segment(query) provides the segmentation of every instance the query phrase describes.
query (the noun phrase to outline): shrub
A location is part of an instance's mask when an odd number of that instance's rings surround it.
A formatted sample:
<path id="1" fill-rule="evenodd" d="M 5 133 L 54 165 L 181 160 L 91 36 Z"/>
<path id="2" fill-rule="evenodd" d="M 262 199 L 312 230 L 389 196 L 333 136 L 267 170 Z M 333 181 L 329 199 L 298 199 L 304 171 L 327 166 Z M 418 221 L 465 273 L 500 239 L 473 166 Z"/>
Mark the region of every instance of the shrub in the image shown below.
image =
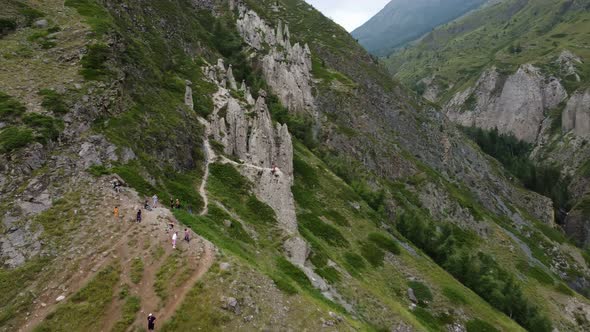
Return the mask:
<path id="1" fill-rule="evenodd" d="M 313 286 L 303 271 L 283 257 L 278 257 L 277 262 L 277 267 L 281 273 L 287 276 L 298 284 L 305 289 L 312 290 Z"/>
<path id="2" fill-rule="evenodd" d="M 323 267 L 325 268 L 317 269 L 316 271 L 318 275 L 319 275 L 327 281 L 331 283 L 335 283 L 340 281 L 341 280 L 341 276 L 337 269 L 333 267 Z"/>
<path id="3" fill-rule="evenodd" d="M 362 257 L 359 255 L 355 253 L 351 252 L 347 252 L 344 254 L 344 258 L 346 262 L 349 266 L 350 267 L 355 270 L 361 270 L 365 268 L 365 263 Z"/>
<path id="4" fill-rule="evenodd" d="M 421 323 L 430 330 L 436 331 L 440 330 L 440 325 L 436 318 L 426 309 L 419 307 L 412 311 L 412 312 Z"/>
<path id="5" fill-rule="evenodd" d="M 297 289 L 288 281 L 283 278 L 274 278 L 272 279 L 278 289 L 282 291 L 288 295 L 293 295 L 298 293 Z"/>
<path id="6" fill-rule="evenodd" d="M 410 281 L 409 283 L 408 281 L 408 286 L 413 289 L 415 295 L 419 302 L 429 302 L 433 300 L 433 296 L 428 286 L 421 282 L 417 281 Z"/>
<path id="7" fill-rule="evenodd" d="M 39 95 L 43 97 L 43 100 L 41 105 L 49 111 L 50 111 L 57 115 L 61 115 L 67 113 L 67 106 L 64 100 L 62 95 L 52 90 L 48 89 L 43 89 L 39 91 Z"/>
<path id="8" fill-rule="evenodd" d="M 43 143 L 57 139 L 60 133 L 63 128 L 63 124 L 61 121 L 49 116 L 47 116 L 35 113 L 26 114 L 23 118 L 23 122 L 31 128 L 35 129 L 36 135 L 37 140 Z"/>
<path id="9" fill-rule="evenodd" d="M 337 229 L 331 225 L 324 222 L 316 216 L 312 214 L 304 214 L 299 216 L 298 217 L 299 223 L 299 227 L 310 232 L 315 236 L 325 241 L 329 244 L 333 246 L 342 247 L 348 247 L 349 243 Z"/>
<path id="10" fill-rule="evenodd" d="M 327 210 L 329 211 L 325 212 L 325 217 L 326 217 L 335 223 L 340 226 L 346 227 L 350 227 L 350 224 L 348 220 L 341 214 L 338 211 L 334 210 Z"/>
<path id="11" fill-rule="evenodd" d="M 15 150 L 22 147 L 26 146 L 34 140 L 33 133 L 30 129 L 25 128 L 13 127 L 9 127 L 0 131 L 0 153 L 7 153 Z"/>
<path id="12" fill-rule="evenodd" d="M 111 174 L 111 170 L 107 168 L 103 165 L 94 165 L 87 169 L 89 173 L 97 177 L 104 176 L 102 175 L 107 175 Z"/>
<path id="13" fill-rule="evenodd" d="M 364 258 L 374 267 L 378 267 L 383 266 L 385 252 L 371 242 L 364 242 L 361 246 L 361 253 Z"/>
<path id="14" fill-rule="evenodd" d="M 488 323 L 482 320 L 478 319 L 473 319 L 469 321 L 468 321 L 466 325 L 467 332 L 500 332 L 495 327 Z"/>
<path id="15" fill-rule="evenodd" d="M 399 245 L 395 241 L 391 239 L 387 236 L 379 233 L 373 233 L 369 234 L 368 239 L 374 243 L 382 249 L 388 251 L 393 254 L 398 255 L 402 252 L 401 251 Z"/>
<path id="16" fill-rule="evenodd" d="M 454 304 L 468 304 L 468 302 L 464 295 L 459 291 L 455 289 L 448 287 L 444 287 L 442 293 Z"/>
<path id="17" fill-rule="evenodd" d="M 111 73 L 107 67 L 106 63 L 111 53 L 109 47 L 103 44 L 93 44 L 88 47 L 87 54 L 83 57 L 81 61 L 82 69 L 80 73 L 85 79 L 90 80 L 101 80 L 107 78 Z"/>
<path id="18" fill-rule="evenodd" d="M 20 116 L 26 111 L 26 107 L 21 103 L 12 97 L 4 93 L 0 92 L 0 118 L 4 121 L 10 120 Z"/>

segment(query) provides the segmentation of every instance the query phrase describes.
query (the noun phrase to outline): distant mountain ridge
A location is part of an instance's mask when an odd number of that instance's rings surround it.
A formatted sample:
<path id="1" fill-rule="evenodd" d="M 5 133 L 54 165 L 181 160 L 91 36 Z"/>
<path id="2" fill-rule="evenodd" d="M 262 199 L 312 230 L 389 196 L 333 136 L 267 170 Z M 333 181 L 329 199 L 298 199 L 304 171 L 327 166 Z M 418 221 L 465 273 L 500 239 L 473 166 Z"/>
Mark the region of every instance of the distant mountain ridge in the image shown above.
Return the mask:
<path id="1" fill-rule="evenodd" d="M 372 54 L 379 56 L 386 56 L 390 54 L 396 49 L 416 39 L 440 25 L 451 21 L 472 10 L 477 8 L 486 2 L 486 0 L 393 0 L 378 13 L 363 25 L 352 32 L 353 37 Z"/>

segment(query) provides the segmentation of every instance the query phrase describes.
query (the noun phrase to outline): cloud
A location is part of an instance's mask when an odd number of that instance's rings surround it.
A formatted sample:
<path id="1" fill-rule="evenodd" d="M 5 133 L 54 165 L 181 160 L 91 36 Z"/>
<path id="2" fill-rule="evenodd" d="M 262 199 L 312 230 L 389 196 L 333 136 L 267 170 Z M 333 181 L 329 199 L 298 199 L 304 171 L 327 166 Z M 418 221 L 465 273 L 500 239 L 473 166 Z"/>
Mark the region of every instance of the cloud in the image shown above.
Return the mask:
<path id="1" fill-rule="evenodd" d="M 391 0 L 305 0 L 325 15 L 344 27 L 347 31 L 351 31 L 358 27 L 367 21 L 384 7 Z"/>

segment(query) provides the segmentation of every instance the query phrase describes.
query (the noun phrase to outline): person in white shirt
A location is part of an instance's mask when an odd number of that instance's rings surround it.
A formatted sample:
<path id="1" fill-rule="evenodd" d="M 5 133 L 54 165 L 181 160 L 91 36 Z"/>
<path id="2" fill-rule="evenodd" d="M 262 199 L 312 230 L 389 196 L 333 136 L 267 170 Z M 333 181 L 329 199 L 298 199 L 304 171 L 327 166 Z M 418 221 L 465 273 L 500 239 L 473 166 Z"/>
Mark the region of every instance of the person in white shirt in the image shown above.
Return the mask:
<path id="1" fill-rule="evenodd" d="M 172 239 L 173 249 L 176 249 L 177 233 L 178 232 L 174 232 L 172 236 Z"/>

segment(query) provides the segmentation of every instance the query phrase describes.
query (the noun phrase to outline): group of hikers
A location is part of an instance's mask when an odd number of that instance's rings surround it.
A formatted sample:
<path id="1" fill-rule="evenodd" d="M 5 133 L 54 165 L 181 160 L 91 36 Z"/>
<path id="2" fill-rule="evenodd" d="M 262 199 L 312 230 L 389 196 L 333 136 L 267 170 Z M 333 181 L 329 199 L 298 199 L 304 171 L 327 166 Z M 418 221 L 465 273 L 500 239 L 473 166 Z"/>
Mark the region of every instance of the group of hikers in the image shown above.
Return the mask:
<path id="1" fill-rule="evenodd" d="M 171 239 L 173 249 L 176 249 L 178 236 L 178 231 L 174 231 L 174 221 L 170 220 L 168 224 L 166 229 L 166 233 L 172 233 Z M 152 211 L 152 208 L 156 208 L 158 205 L 158 198 L 155 194 L 152 198 L 152 205 L 150 206 L 147 199 L 144 202 L 144 209 L 148 211 Z M 152 332 L 155 328 L 156 317 L 151 313 L 147 316 L 148 326 L 148 330 Z M 179 199 L 173 200 L 171 197 L 170 204 L 172 209 L 181 207 Z M 121 220 L 119 206 L 115 206 L 113 212 L 115 220 Z M 142 221 L 142 210 L 143 209 L 139 208 L 136 214 L 136 222 L 139 223 Z M 184 230 L 184 239 L 188 244 L 190 241 L 190 232 L 186 227 Z M 117 185 L 113 185 L 113 189 L 118 193 L 121 187 L 120 183 Z"/>

